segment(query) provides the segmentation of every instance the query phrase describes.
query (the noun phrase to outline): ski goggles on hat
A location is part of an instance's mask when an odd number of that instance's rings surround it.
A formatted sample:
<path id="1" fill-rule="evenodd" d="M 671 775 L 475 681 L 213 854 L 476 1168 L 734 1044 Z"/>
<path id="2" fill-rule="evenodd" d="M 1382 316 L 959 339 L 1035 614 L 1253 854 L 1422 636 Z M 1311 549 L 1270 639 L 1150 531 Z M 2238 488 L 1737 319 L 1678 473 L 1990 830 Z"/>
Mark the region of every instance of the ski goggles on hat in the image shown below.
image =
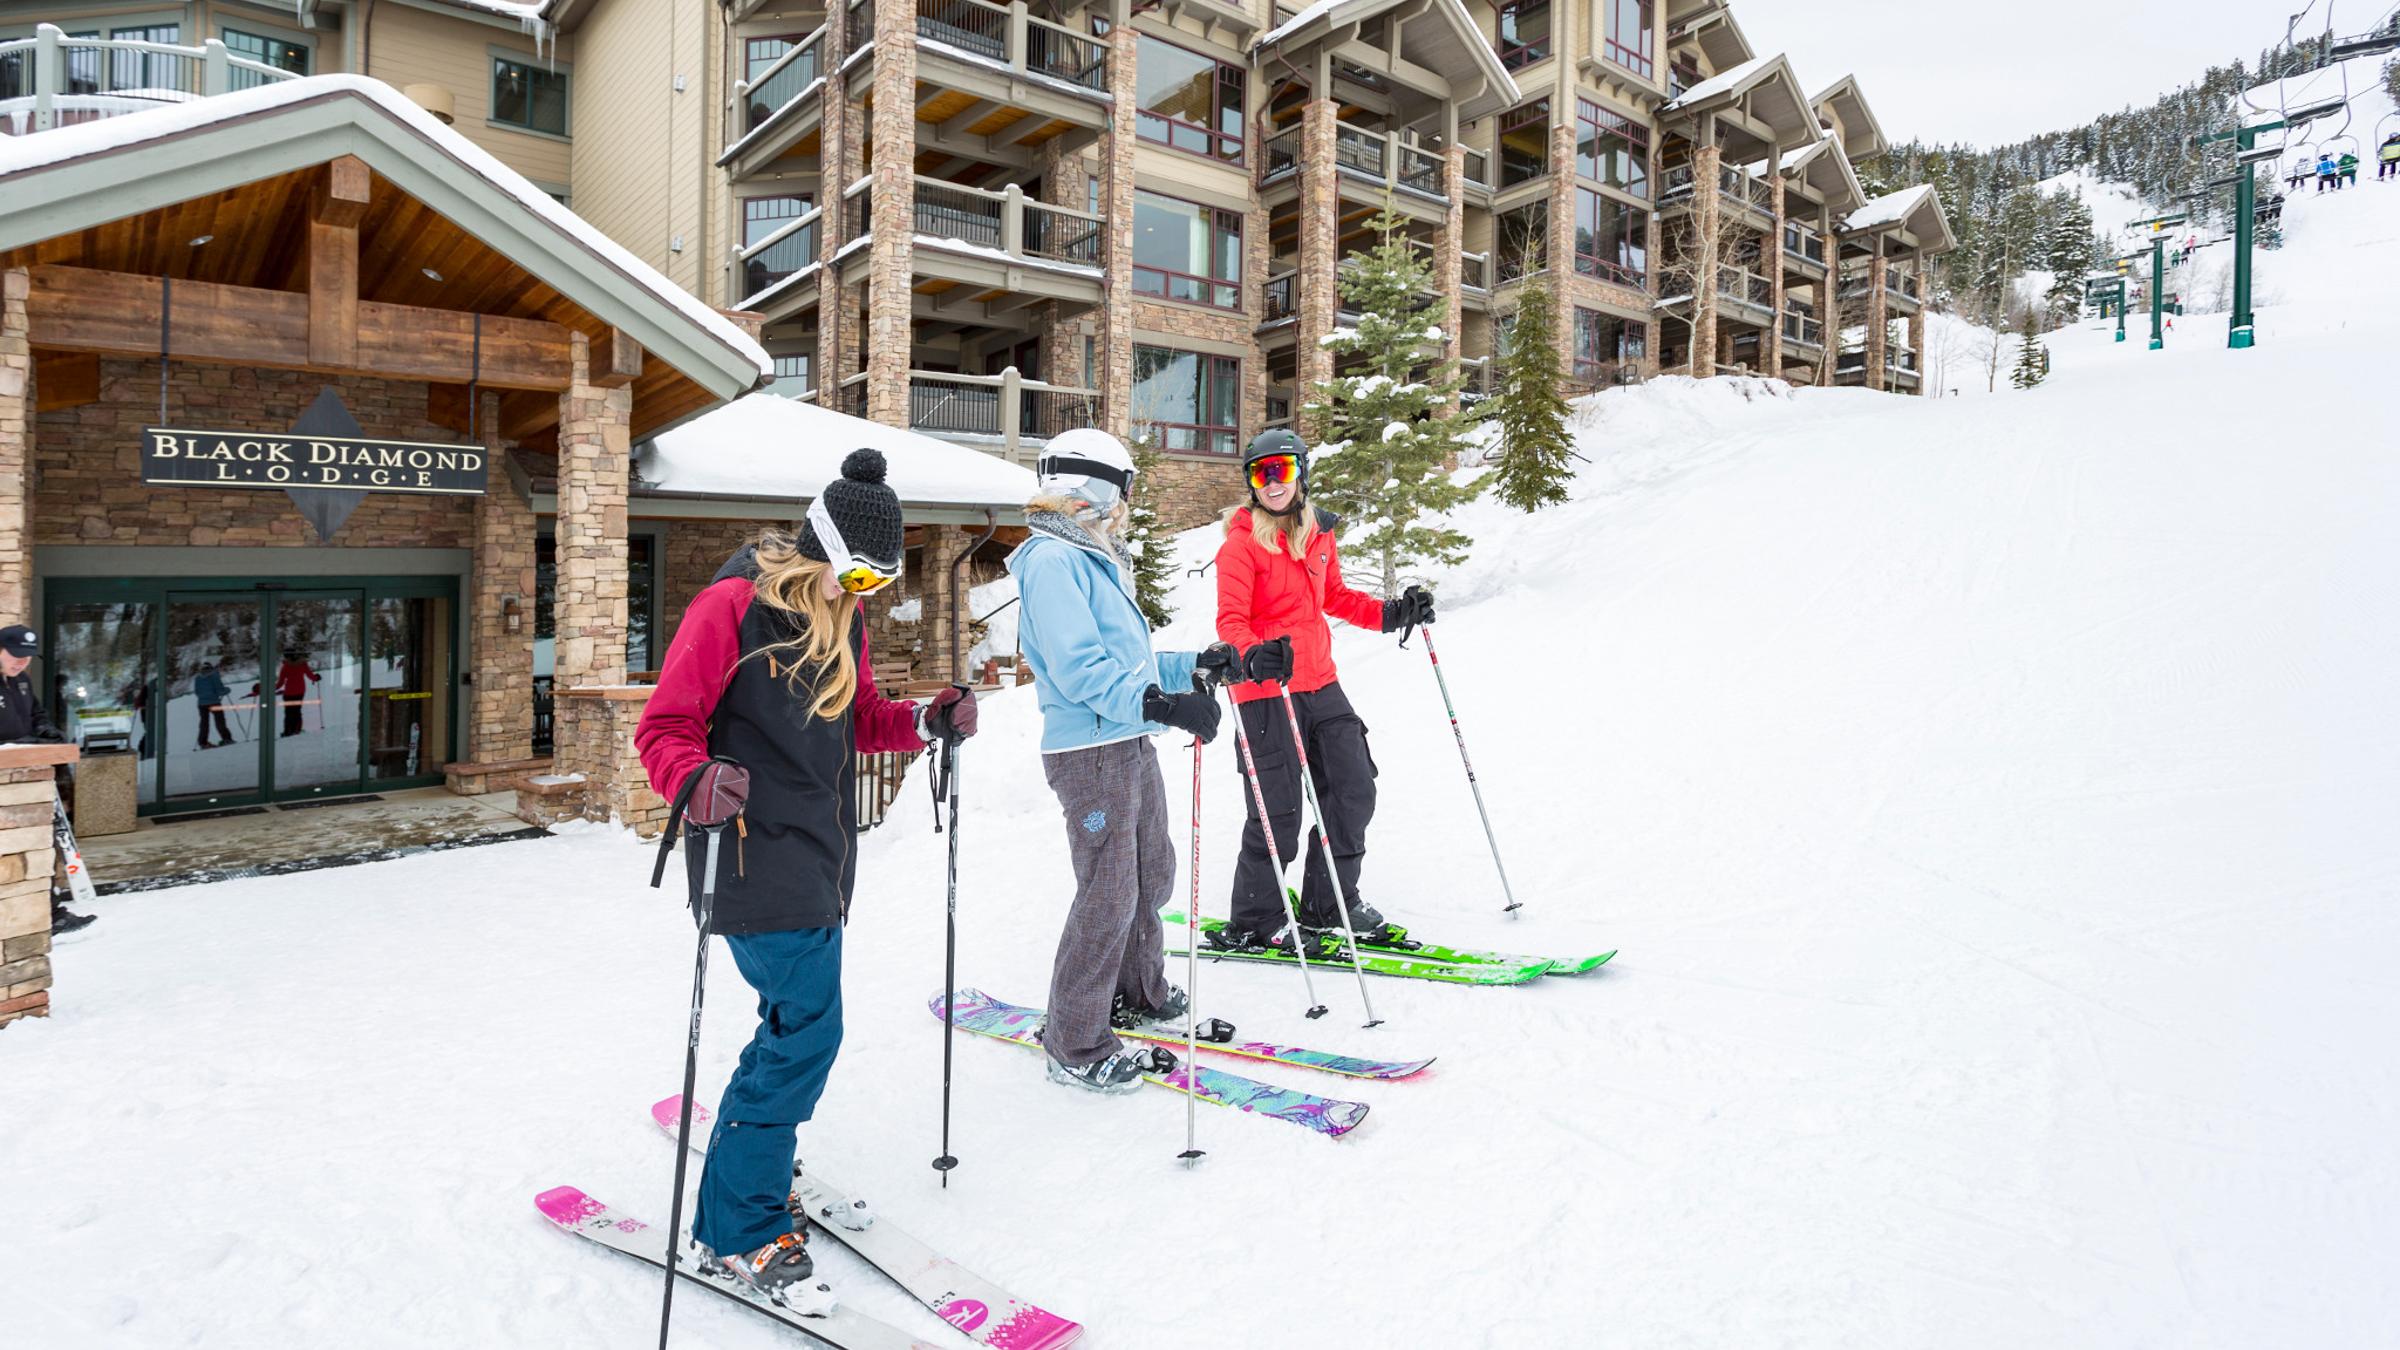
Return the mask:
<path id="1" fill-rule="evenodd" d="M 812 502 L 807 515 L 808 521 L 828 556 L 828 564 L 840 588 L 853 595 L 863 595 L 876 591 L 898 579 L 903 568 L 898 558 L 887 564 L 852 554 L 821 497 Z"/>
<path id="2" fill-rule="evenodd" d="M 1253 461 L 1248 467 L 1249 482 L 1254 489 L 1262 489 L 1270 485 L 1290 483 L 1297 480 L 1300 470 L 1299 457 L 1291 454 L 1274 454 Z"/>

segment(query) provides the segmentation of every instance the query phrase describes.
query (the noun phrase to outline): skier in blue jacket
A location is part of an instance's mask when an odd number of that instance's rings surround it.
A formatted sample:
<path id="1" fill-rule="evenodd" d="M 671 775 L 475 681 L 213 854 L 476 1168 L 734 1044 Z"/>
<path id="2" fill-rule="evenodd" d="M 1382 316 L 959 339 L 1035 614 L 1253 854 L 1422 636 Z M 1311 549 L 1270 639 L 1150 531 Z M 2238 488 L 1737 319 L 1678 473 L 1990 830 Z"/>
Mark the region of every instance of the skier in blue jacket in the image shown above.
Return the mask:
<path id="1" fill-rule="evenodd" d="M 1166 981 L 1160 911 L 1173 895 L 1176 856 L 1158 758 L 1150 737 L 1174 727 L 1205 742 L 1216 734 L 1222 710 L 1201 677 L 1221 682 L 1235 664 L 1233 650 L 1221 643 L 1203 652 L 1153 653 L 1150 628 L 1136 602 L 1132 558 L 1123 539 L 1135 466 L 1124 444 L 1105 432 L 1079 428 L 1050 440 L 1038 462 L 1038 494 L 1026 507 L 1030 536 L 1007 560 L 1019 588 L 1021 648 L 1036 677 L 1045 773 L 1062 807 L 1077 887 L 1056 956 L 1042 1038 L 1051 1080 L 1097 1092 L 1131 1092 L 1144 1074 L 1173 1066 L 1165 1051 L 1127 1048 L 1114 1030 L 1180 1020 L 1188 1007 L 1187 995 Z"/>
<path id="2" fill-rule="evenodd" d="M 2317 190 L 2320 194 L 2330 189 L 2338 190 L 2338 164 L 2329 152 L 2320 155 L 2317 165 Z"/>

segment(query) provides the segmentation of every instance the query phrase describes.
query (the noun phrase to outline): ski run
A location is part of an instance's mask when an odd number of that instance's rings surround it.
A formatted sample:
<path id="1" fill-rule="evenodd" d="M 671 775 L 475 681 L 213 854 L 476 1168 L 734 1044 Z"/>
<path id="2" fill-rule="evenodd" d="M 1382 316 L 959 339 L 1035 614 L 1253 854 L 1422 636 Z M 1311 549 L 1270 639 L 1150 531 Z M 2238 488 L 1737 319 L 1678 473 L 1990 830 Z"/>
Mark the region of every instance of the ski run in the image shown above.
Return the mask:
<path id="1" fill-rule="evenodd" d="M 1229 1109 L 1198 1113 L 1204 1161 L 1181 1167 L 1186 1099 L 1166 1090 L 1100 1098 L 1045 1083 L 1037 1056 L 972 1035 L 957 1038 L 949 1187 L 927 1164 L 938 1151 L 944 857 L 919 778 L 866 836 L 845 950 L 845 1045 L 800 1152 L 941 1258 L 1082 1328 L 1089 1347 L 2360 1347 L 2393 1342 L 2400 1238 L 2400 1064 L 2375 1028 L 2399 1025 L 2400 463 L 2387 391 L 2400 341 L 2400 188 L 2372 184 L 2290 208 L 2285 249 L 2260 256 L 2260 346 L 2226 351 L 2222 316 L 2189 316 L 2156 354 L 2089 321 L 2053 335 L 2051 380 L 2029 393 L 1928 400 L 1670 377 L 1583 404 L 1573 499 L 1530 517 L 1485 500 L 1463 510 L 1472 557 L 1436 575 L 1443 659 L 1523 913 L 1503 903 L 1422 651 L 1337 628 L 1344 685 L 1373 732 L 1382 792 L 1363 889 L 1397 924 L 1463 950 L 1621 955 L 1583 976 L 1491 988 L 1380 978 L 1368 1031 L 1347 961 L 1313 968 L 1329 1016 L 1310 1020 L 1296 970 L 1204 960 L 1197 1005 L 1251 1040 L 1439 1067 L 1385 1082 L 1202 1053 L 1200 1067 L 1372 1109 L 1338 1141 Z M 56 1014 L 0 1030 L 0 1249 L 8 1253 L 6 1344 L 26 1347 L 633 1346 L 655 1335 L 659 1272 L 554 1234 L 529 1201 L 560 1186 L 663 1225 L 671 1170 L 647 1111 L 681 1068 L 693 929 L 629 833 L 578 824 L 545 839 L 95 900 L 102 922 L 58 944 Z M 958 983 L 1040 1003 L 1071 878 L 1029 694 L 992 696 L 963 759 Z M 930 1346 L 968 1343 L 921 1299 L 833 1239 L 810 1244 L 844 1308 Z M 1229 737 L 1207 748 L 1200 897 L 1221 916 L 1242 812 Z M 691 1291 L 676 1300 L 677 1344 L 751 1350 L 806 1344 L 753 1310 Z M 713 1104 L 751 1027 L 751 992 L 723 959 L 712 964 L 698 1095 Z M 1180 540 L 1178 616 L 1160 649 L 1198 646 L 1210 623 L 1205 532 Z M 1189 814 L 1189 750 L 1157 741 L 1176 829 Z"/>

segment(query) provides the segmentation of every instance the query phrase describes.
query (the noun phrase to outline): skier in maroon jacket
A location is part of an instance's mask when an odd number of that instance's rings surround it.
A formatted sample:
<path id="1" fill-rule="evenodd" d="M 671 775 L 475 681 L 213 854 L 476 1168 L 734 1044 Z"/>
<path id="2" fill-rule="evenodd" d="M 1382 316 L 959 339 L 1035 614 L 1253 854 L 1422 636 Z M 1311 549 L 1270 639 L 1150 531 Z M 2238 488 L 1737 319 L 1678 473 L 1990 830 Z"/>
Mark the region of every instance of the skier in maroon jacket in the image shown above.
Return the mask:
<path id="1" fill-rule="evenodd" d="M 975 733 L 973 695 L 953 687 L 925 705 L 886 699 L 872 686 L 860 600 L 899 576 L 903 555 L 902 515 L 879 452 L 861 448 L 845 458 L 842 477 L 819 494 L 798 537 L 773 532 L 734 556 L 684 613 L 636 732 L 636 744 L 653 789 L 671 799 L 712 755 L 737 760 L 751 777 L 732 874 L 717 877 L 712 931 L 724 936 L 741 974 L 760 994 L 761 1021 L 721 1100 L 697 1196 L 692 1233 L 706 1268 L 774 1296 L 804 1290 L 813 1272 L 802 1216 L 790 1211 L 796 1124 L 811 1119 L 841 1041 L 840 948 L 855 876 L 854 752 L 916 750 L 935 740 L 955 742 Z M 696 890 L 704 849 L 685 849 Z"/>

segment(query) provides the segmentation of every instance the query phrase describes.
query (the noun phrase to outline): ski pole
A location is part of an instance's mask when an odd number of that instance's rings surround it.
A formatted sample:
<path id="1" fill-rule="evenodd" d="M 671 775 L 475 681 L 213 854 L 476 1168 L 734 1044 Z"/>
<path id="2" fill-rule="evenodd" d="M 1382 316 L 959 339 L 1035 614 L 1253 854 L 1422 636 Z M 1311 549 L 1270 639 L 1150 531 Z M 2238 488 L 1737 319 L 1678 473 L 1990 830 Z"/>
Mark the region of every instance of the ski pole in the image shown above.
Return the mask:
<path id="1" fill-rule="evenodd" d="M 946 1189 L 949 1172 L 957 1166 L 957 1159 L 950 1153 L 950 1131 L 955 1012 L 956 909 L 958 885 L 958 783 L 959 743 L 945 740 L 941 781 L 946 790 L 948 806 L 947 900 L 945 954 L 944 1041 L 942 1093 L 941 1153 L 931 1165 L 942 1174 L 942 1187 Z"/>
<path id="2" fill-rule="evenodd" d="M 1373 1010 L 1359 950 L 1359 941 L 1351 923 L 1346 897 L 1330 846 L 1329 828 L 1314 788 L 1304 740 L 1300 730 L 1288 681 L 1278 681 L 1277 686 L 1294 742 L 1304 799 L 1315 820 L 1319 850 L 1329 878 L 1368 1020 L 1363 1027 L 1370 1029 L 1382 1023 Z M 1303 858 L 1303 886 L 1305 882 L 1305 862 Z"/>
<path id="3" fill-rule="evenodd" d="M 1514 897 L 1505 872 L 1505 868 L 1463 737 L 1443 672 L 1440 666 L 1428 625 L 1424 629 L 1425 649 L 1434 672 L 1468 780 L 1507 901 L 1503 912 L 1515 918 L 1522 905 Z M 1401 641 L 1404 646 L 1407 636 L 1405 632 Z"/>
<path id="4" fill-rule="evenodd" d="M 1328 1010 L 1315 996 L 1305 948 L 1306 944 L 1288 891 L 1283 882 L 1283 867 L 1269 812 L 1237 700 L 1234 707 L 1237 742 L 1253 802 L 1274 873 L 1274 883 L 1285 909 L 1293 953 L 1298 960 L 1309 1005 L 1305 1015 L 1309 1020 L 1324 1016 Z"/>
<path id="5" fill-rule="evenodd" d="M 696 1075 L 697 1052 L 700 1041 L 706 966 L 722 831 L 722 827 L 704 828 L 707 845 L 701 891 L 695 908 L 699 931 L 690 1013 L 675 1175 L 665 1258 L 666 1272 L 661 1315 L 660 1350 L 667 1350 L 671 1310 L 679 1252 L 680 1216 L 684 1197 Z"/>
<path id="6" fill-rule="evenodd" d="M 1197 1031 L 1196 1014 L 1198 999 L 1197 976 L 1200 939 L 1199 912 L 1201 896 L 1200 871 L 1202 758 L 1205 743 L 1195 737 L 1192 743 L 1191 896 L 1186 916 L 1187 938 L 1187 1052 L 1185 1070 L 1187 1087 L 1195 1087 Z M 1187 1091 L 1187 1147 L 1178 1157 L 1187 1167 L 1194 1165 L 1206 1154 L 1196 1144 L 1196 1093 Z"/>

